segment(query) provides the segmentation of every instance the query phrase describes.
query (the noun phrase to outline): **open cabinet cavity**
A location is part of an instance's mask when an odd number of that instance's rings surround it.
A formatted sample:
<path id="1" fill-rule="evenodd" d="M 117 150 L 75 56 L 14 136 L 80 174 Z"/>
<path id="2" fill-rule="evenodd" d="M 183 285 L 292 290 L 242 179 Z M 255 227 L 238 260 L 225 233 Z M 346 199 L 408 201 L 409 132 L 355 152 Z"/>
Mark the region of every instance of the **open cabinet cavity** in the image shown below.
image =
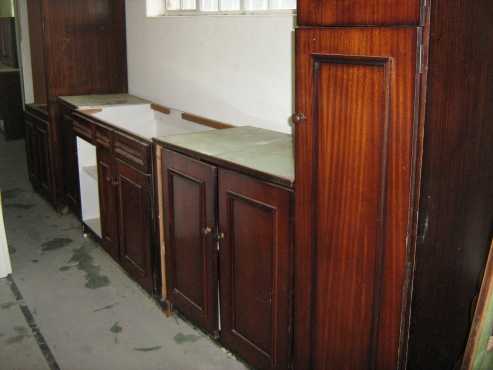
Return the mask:
<path id="1" fill-rule="evenodd" d="M 102 234 L 101 229 L 100 209 L 98 185 L 97 156 L 96 146 L 91 144 L 78 136 L 77 139 L 78 167 L 79 176 L 81 213 L 83 224 L 101 239 Z"/>

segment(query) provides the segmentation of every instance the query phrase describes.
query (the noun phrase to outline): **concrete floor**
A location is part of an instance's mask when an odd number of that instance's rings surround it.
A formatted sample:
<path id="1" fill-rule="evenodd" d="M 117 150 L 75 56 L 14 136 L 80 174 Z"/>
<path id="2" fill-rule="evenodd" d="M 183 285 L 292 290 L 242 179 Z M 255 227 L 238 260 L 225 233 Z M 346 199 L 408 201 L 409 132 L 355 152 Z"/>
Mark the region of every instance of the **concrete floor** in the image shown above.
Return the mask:
<path id="1" fill-rule="evenodd" d="M 33 191 L 27 177 L 23 141 L 7 142 L 0 138 L 0 186 L 2 190 L 7 234 L 14 272 L 10 279 L 0 279 L 0 370 L 38 370 L 52 369 L 83 370 L 140 369 L 200 370 L 212 369 L 239 370 L 247 368 L 202 333 L 177 317 L 166 318 L 152 299 L 131 280 L 123 271 L 96 243 L 83 237 L 80 223 L 74 216 L 57 214 L 50 205 Z"/>

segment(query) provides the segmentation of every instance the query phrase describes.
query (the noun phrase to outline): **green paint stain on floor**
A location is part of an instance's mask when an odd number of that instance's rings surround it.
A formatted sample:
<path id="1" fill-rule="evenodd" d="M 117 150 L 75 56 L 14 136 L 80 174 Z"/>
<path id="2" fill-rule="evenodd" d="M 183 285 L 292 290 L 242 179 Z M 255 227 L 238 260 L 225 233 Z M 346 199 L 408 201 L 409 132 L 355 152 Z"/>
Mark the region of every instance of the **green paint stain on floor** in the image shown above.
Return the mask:
<path id="1" fill-rule="evenodd" d="M 46 242 L 41 245 L 41 248 L 43 252 L 57 250 L 63 248 L 67 246 L 73 242 L 73 240 L 69 238 L 55 238 L 51 240 Z"/>
<path id="2" fill-rule="evenodd" d="M 100 270 L 101 270 L 100 266 L 94 265 L 94 258 L 90 254 L 91 250 L 94 249 L 84 245 L 83 246 L 74 250 L 71 258 L 68 263 L 75 263 L 78 270 L 85 272 L 86 283 L 85 286 L 90 289 L 96 289 L 104 287 L 110 285 L 110 281 L 108 277 L 101 274 Z"/>
<path id="3" fill-rule="evenodd" d="M 119 324 L 119 322 L 115 322 L 111 328 L 110 329 L 111 332 L 115 334 L 118 334 L 122 332 L 123 330 L 123 329 Z"/>
<path id="4" fill-rule="evenodd" d="M 16 209 L 25 210 L 29 210 L 36 206 L 34 205 L 36 204 L 25 204 L 17 203 L 13 203 L 11 204 L 7 204 L 6 203 L 5 208 Z"/>
<path id="5" fill-rule="evenodd" d="M 0 304 L 0 309 L 5 310 L 9 309 L 16 305 L 18 303 L 14 302 L 9 302 L 5 303 L 1 305 Z"/>
<path id="6" fill-rule="evenodd" d="M 134 351 L 143 352 L 149 352 L 159 350 L 163 347 L 161 346 L 154 346 L 152 347 L 144 347 L 134 348 Z"/>
<path id="7" fill-rule="evenodd" d="M 15 326 L 14 329 L 16 333 L 16 335 L 8 338 L 6 339 L 5 344 L 8 345 L 19 343 L 30 336 L 29 332 L 26 327 L 19 326 Z"/>
<path id="8" fill-rule="evenodd" d="M 116 306 L 117 304 L 118 306 L 118 302 L 115 302 L 115 303 L 104 306 L 100 308 L 95 309 L 93 312 L 98 312 L 111 309 L 112 308 Z"/>
<path id="9" fill-rule="evenodd" d="M 196 335 L 186 335 L 182 333 L 177 333 L 179 334 L 175 335 L 174 340 L 177 344 L 194 343 L 201 339 L 201 337 Z"/>

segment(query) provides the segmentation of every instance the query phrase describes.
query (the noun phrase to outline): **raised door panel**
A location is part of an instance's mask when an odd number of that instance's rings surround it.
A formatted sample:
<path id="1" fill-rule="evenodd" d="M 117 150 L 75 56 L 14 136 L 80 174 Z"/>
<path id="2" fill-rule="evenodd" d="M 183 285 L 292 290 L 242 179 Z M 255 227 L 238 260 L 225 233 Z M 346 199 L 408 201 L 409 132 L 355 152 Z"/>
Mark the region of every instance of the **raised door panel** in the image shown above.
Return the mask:
<path id="1" fill-rule="evenodd" d="M 111 153 L 108 149 L 97 147 L 97 154 L 98 175 L 99 187 L 99 193 L 102 239 L 102 244 L 104 248 L 115 260 L 119 260 L 118 227 L 118 191 L 113 158 Z"/>
<path id="2" fill-rule="evenodd" d="M 116 159 L 116 167 L 118 194 L 119 245 L 120 257 L 121 264 L 133 278 L 149 292 L 153 290 L 153 284 L 151 258 L 151 239 L 152 225 L 151 221 L 150 182 L 149 175 L 143 174 L 122 162 Z"/>
<path id="3" fill-rule="evenodd" d="M 51 166 L 49 146 L 49 135 L 48 128 L 46 123 L 40 121 L 35 124 L 36 136 L 36 142 L 38 161 L 37 160 L 38 168 L 38 175 L 39 183 L 41 190 L 45 195 L 50 196 L 52 191 L 51 184 Z"/>
<path id="4" fill-rule="evenodd" d="M 220 248 L 221 342 L 228 348 L 237 353 L 257 369 L 284 369 L 288 368 L 290 336 L 289 324 L 290 310 L 290 255 L 291 249 L 290 208 L 291 192 L 237 173 L 220 169 L 219 178 L 219 217 L 220 231 L 225 234 Z"/>
<path id="5" fill-rule="evenodd" d="M 296 127 L 296 177 L 297 181 L 295 283 L 295 349 L 297 369 L 323 370 L 336 369 L 340 370 L 397 369 L 403 310 L 406 306 L 407 238 L 412 190 L 412 168 L 415 101 L 418 30 L 414 28 L 389 28 L 382 29 L 297 30 L 297 110 L 305 114 L 307 120 Z"/>
<path id="6" fill-rule="evenodd" d="M 73 120 L 67 111 L 62 117 L 62 125 L 61 129 L 62 135 L 63 155 L 62 159 L 64 188 L 66 202 L 75 213 L 80 216 L 80 197 L 79 184 L 77 160 L 77 153 L 76 136 L 72 128 Z"/>
<path id="7" fill-rule="evenodd" d="M 201 162 L 186 157 L 171 151 L 165 150 L 164 155 L 163 167 L 164 204 L 166 223 L 166 249 L 167 287 L 170 303 L 183 313 L 191 320 L 205 330 L 217 336 L 218 325 L 217 318 L 217 245 L 214 236 L 216 229 L 216 168 Z"/>
<path id="8" fill-rule="evenodd" d="M 422 16 L 421 11 L 423 0 L 298 0 L 297 8 L 298 18 L 298 24 L 304 26 L 369 25 L 418 25 L 422 20 Z"/>

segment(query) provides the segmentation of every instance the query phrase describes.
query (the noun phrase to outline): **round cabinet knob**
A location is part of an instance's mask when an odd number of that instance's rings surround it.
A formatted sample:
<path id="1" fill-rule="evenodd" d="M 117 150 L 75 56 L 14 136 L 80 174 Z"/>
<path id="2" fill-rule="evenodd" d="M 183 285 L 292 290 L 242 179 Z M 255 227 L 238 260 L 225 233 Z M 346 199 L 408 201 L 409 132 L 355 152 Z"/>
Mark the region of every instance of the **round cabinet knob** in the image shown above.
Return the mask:
<path id="1" fill-rule="evenodd" d="M 213 230 L 209 227 L 204 227 L 206 228 L 203 228 L 202 232 L 204 236 L 205 236 L 209 235 L 212 231 Z"/>
<path id="2" fill-rule="evenodd" d="M 293 123 L 298 124 L 299 124 L 305 121 L 306 119 L 306 118 L 305 114 L 301 112 L 296 112 L 298 113 L 293 114 L 292 119 Z"/>

